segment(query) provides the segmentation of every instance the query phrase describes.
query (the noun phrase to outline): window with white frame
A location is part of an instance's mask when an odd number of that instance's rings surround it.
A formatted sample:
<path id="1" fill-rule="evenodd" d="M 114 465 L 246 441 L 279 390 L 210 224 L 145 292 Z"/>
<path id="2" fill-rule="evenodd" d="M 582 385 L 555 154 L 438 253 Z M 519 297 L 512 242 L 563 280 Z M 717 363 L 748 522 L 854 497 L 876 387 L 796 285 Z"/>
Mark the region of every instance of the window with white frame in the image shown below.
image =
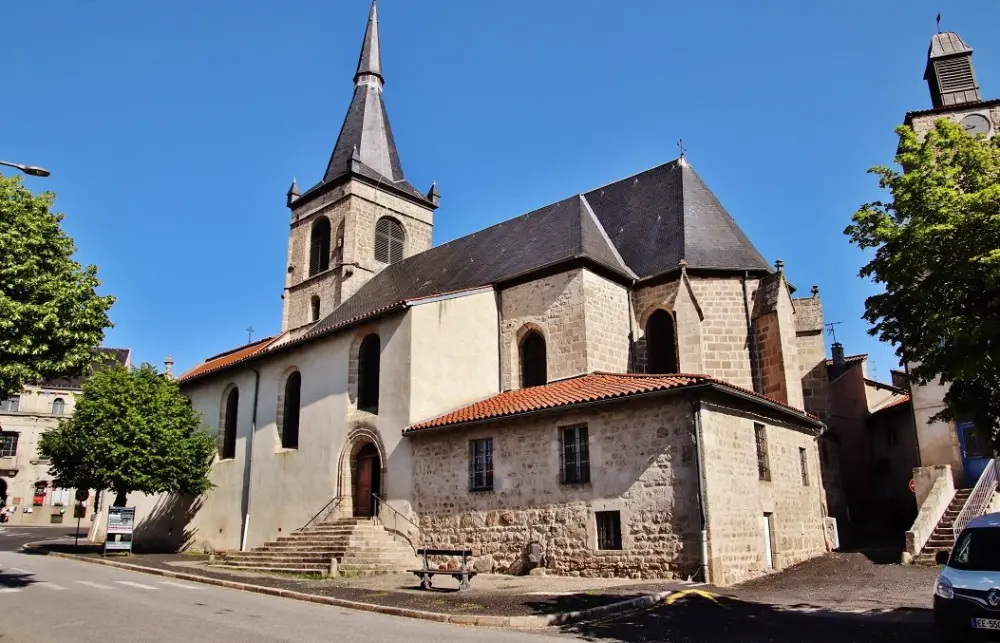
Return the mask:
<path id="1" fill-rule="evenodd" d="M 19 434 L 15 432 L 0 432 L 0 457 L 9 458 L 15 457 L 17 452 L 17 446 Z"/>

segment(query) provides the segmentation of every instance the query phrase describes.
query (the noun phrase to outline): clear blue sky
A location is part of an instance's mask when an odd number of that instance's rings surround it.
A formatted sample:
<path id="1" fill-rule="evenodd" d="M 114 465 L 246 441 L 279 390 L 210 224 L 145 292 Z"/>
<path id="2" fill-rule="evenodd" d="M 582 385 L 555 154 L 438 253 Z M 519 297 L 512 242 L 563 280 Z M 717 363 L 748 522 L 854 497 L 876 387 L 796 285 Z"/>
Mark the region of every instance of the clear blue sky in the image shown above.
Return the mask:
<path id="1" fill-rule="evenodd" d="M 813 2 L 665 2 L 661 0 L 509 0 L 501 2 L 379 0 L 388 111 L 408 179 L 421 190 L 437 180 L 443 199 L 434 224 L 438 244 L 548 203 L 672 159 L 683 137 L 690 161 L 769 261 L 782 258 L 801 295 L 818 283 L 828 321 L 841 321 L 836 334 L 849 353 L 870 352 L 882 380 L 897 363 L 890 348 L 867 336 L 862 303 L 874 287 L 856 277 L 865 258 L 841 233 L 858 204 L 879 196 L 868 166 L 892 161 L 895 127 L 907 111 L 931 106 L 922 74 L 936 12 L 943 10 L 942 28 L 957 31 L 972 47 L 984 97 L 1000 97 L 1000 46 L 995 39 L 1000 7 L 996 1 Z M 320 179 L 348 105 L 368 8 L 368 0 L 253 0 L 146 2 L 123 0 L 5 2 L 0 32 L 4 52 L 0 158 L 47 166 L 53 176 L 25 180 L 32 190 L 52 189 L 82 262 L 98 264 L 104 292 L 117 296 L 106 344 L 133 348 L 135 360 L 159 364 L 172 352 L 180 372 L 209 355 L 245 342 L 247 325 L 259 336 L 279 331 L 288 223 L 285 192 L 294 175 L 305 188 Z"/>

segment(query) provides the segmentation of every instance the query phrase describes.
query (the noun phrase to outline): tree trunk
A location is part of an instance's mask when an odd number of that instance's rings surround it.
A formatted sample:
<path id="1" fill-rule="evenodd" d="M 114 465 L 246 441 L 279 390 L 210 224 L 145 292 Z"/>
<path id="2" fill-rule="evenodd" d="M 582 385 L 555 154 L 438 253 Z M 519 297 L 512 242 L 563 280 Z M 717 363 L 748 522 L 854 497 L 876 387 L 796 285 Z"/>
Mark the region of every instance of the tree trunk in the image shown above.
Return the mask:
<path id="1" fill-rule="evenodd" d="M 125 507 L 127 502 L 127 491 L 122 490 L 117 492 L 116 498 L 114 502 L 113 506 L 120 507 Z"/>

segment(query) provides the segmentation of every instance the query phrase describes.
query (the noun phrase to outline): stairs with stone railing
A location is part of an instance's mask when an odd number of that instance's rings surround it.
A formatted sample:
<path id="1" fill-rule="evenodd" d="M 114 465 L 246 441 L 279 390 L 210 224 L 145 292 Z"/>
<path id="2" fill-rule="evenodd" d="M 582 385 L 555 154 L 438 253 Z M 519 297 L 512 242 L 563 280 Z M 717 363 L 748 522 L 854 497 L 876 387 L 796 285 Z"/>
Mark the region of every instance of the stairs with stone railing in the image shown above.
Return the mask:
<path id="1" fill-rule="evenodd" d="M 331 571 L 331 561 L 336 560 L 337 573 L 345 575 L 370 575 L 402 571 L 420 564 L 411 546 L 398 540 L 372 519 L 360 518 L 342 518 L 316 524 L 246 552 L 234 552 L 223 554 L 222 566 L 233 570 L 301 575 L 328 575 Z"/>
<path id="2" fill-rule="evenodd" d="M 957 490 L 952 500 L 938 524 L 920 553 L 913 560 L 913 564 L 930 565 L 936 565 L 935 556 L 938 551 L 950 551 L 954 543 L 953 526 L 962 509 L 974 490 L 970 488 Z"/>

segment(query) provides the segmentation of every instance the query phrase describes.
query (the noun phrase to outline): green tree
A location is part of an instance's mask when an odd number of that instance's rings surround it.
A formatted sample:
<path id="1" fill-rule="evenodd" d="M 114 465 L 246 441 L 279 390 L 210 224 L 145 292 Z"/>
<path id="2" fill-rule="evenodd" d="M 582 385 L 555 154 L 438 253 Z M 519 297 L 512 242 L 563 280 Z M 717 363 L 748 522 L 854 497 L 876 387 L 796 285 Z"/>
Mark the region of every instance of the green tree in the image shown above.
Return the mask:
<path id="1" fill-rule="evenodd" d="M 879 177 L 880 188 L 890 191 L 891 202 L 872 202 L 861 207 L 844 233 L 861 249 L 874 249 L 874 257 L 860 270 L 860 275 L 882 285 L 885 291 L 867 298 L 864 317 L 872 326 L 869 333 L 895 345 L 898 357 L 911 366 L 911 376 L 917 385 L 940 379 L 950 386 L 945 398 L 946 409 L 933 419 L 970 418 L 996 442 L 1000 415 L 1000 138 L 971 137 L 959 126 L 941 118 L 922 139 L 909 126 L 898 127 L 899 144 L 895 160 L 902 171 L 880 166 L 869 170 Z"/>
<path id="2" fill-rule="evenodd" d="M 55 196 L 49 192 L 36 197 L 23 186 L 19 176 L 7 177 L 0 175 L 0 400 L 18 392 L 24 384 L 52 377 L 80 375 L 90 365 L 110 323 L 107 312 L 114 303 L 114 297 L 97 295 L 96 290 L 100 284 L 95 266 L 83 267 L 71 258 L 75 250 L 74 242 L 61 228 L 62 215 L 50 211 Z"/>
<path id="3" fill-rule="evenodd" d="M 119 365 L 100 370 L 85 382 L 72 417 L 41 436 L 39 452 L 51 460 L 50 473 L 63 488 L 111 489 L 116 495 L 115 506 L 124 506 L 128 492 L 200 494 L 212 487 L 207 476 L 216 449 L 214 441 L 203 429 L 200 415 L 193 410 L 187 398 L 181 394 L 175 381 L 159 374 L 153 366 L 144 363 L 139 369 L 129 369 Z"/>

